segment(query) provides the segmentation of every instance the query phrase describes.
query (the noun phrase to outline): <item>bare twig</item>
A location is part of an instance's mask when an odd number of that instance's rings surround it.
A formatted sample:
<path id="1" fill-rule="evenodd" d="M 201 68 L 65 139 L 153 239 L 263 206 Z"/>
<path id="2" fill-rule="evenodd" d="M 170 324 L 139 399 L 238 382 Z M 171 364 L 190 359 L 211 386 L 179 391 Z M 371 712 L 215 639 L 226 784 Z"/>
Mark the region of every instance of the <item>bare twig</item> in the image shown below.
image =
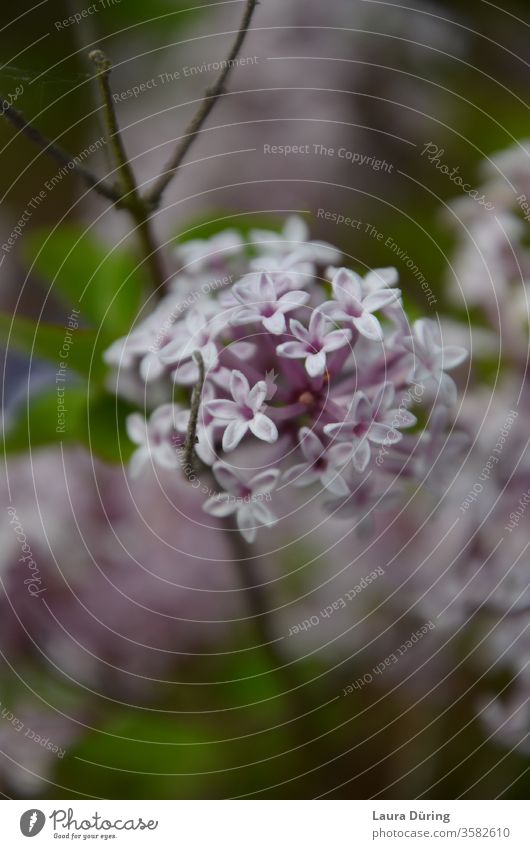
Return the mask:
<path id="1" fill-rule="evenodd" d="M 87 185 L 99 194 L 119 206 L 121 205 L 121 194 L 118 188 L 108 185 L 87 169 L 72 155 L 46 137 L 3 97 L 0 94 L 0 113 L 27 138 L 43 150 L 48 156 L 52 158 L 62 166 L 66 166 L 79 176 Z"/>
<path id="2" fill-rule="evenodd" d="M 193 467 L 195 447 L 197 440 L 197 426 L 199 410 L 205 377 L 205 368 L 203 358 L 200 352 L 196 351 L 193 355 L 193 357 L 198 366 L 199 374 L 198 380 L 193 390 L 190 405 L 190 415 L 184 447 L 184 469 L 186 476 L 190 476 L 193 472 Z"/>
<path id="3" fill-rule="evenodd" d="M 130 213 L 136 225 L 146 262 L 149 268 L 153 284 L 156 292 L 161 294 L 165 283 L 166 277 L 161 260 L 161 256 L 152 231 L 150 219 L 150 208 L 140 195 L 133 170 L 129 161 L 123 142 L 114 106 L 110 84 L 111 62 L 101 50 L 94 50 L 90 52 L 89 57 L 97 69 L 97 75 L 103 104 L 109 142 L 111 146 L 121 180 L 122 196 L 122 204 Z"/>
<path id="4" fill-rule="evenodd" d="M 145 200 L 154 210 L 159 206 L 162 195 L 178 169 L 187 152 L 216 103 L 224 89 L 224 85 L 234 62 L 240 50 L 248 30 L 251 19 L 259 0 L 246 0 L 245 12 L 235 40 L 219 76 L 213 86 L 206 91 L 199 108 L 186 130 L 184 135 L 167 164 L 165 169 L 157 179 L 150 190 L 145 194 Z"/>
<path id="5" fill-rule="evenodd" d="M 94 50 L 89 53 L 89 58 L 97 69 L 97 76 L 104 108 L 104 113 L 107 130 L 108 140 L 111 146 L 121 179 L 123 189 L 127 194 L 126 203 L 130 206 L 138 202 L 138 190 L 134 174 L 124 147 L 114 106 L 110 85 L 110 75 L 112 67 L 112 63 L 101 50 Z"/>

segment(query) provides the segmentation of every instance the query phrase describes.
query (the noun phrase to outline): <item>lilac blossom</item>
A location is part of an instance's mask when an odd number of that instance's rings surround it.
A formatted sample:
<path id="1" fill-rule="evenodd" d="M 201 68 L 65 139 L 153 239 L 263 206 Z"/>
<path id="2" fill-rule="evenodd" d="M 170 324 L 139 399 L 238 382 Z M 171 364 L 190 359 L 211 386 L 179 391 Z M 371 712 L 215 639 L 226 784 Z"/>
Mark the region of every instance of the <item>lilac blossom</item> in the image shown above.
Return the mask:
<path id="1" fill-rule="evenodd" d="M 340 251 L 330 244 L 320 241 L 309 241 L 309 229 L 305 221 L 297 216 L 291 216 L 286 221 L 281 233 L 257 229 L 251 231 L 251 238 L 259 247 L 262 254 L 283 258 L 287 249 L 301 259 L 314 263 L 319 263 L 325 265 L 332 263 L 340 259 Z"/>
<path id="2" fill-rule="evenodd" d="M 235 514 L 237 525 L 243 536 L 248 542 L 253 542 L 256 536 L 257 527 L 263 526 L 272 527 L 278 520 L 264 502 L 278 483 L 279 471 L 274 469 L 261 472 L 253 476 L 249 476 L 236 471 L 228 466 L 219 462 L 213 466 L 214 475 L 224 491 L 209 498 L 204 505 L 204 511 L 215 517 L 224 517 Z"/>
<path id="3" fill-rule="evenodd" d="M 290 319 L 290 331 L 297 341 L 288 341 L 278 345 L 277 352 L 280 357 L 285 357 L 305 360 L 305 368 L 310 377 L 315 377 L 323 375 L 326 369 L 326 355 L 346 345 L 351 337 L 351 333 L 347 330 L 330 330 L 328 321 L 321 311 L 315 309 L 311 316 L 308 328 L 304 327 L 297 319 Z"/>
<path id="4" fill-rule="evenodd" d="M 322 305 L 321 310 L 332 319 L 349 323 L 362 335 L 373 340 L 382 340 L 382 330 L 380 321 L 372 314 L 376 311 L 389 306 L 399 300 L 401 293 L 398 289 L 382 287 L 371 291 L 367 294 L 363 294 L 363 282 L 359 275 L 345 268 L 339 268 L 334 275 L 332 281 L 332 288 L 335 300 L 329 301 Z M 368 285 L 373 285 L 370 279 Z"/>
<path id="5" fill-rule="evenodd" d="M 337 495 L 347 495 L 349 490 L 341 474 L 345 465 L 349 462 L 352 452 L 352 447 L 346 443 L 325 446 L 319 437 L 306 427 L 300 430 L 299 437 L 300 449 L 305 461 L 295 465 L 284 474 L 283 481 L 301 487 L 319 483 L 331 492 Z"/>
<path id="6" fill-rule="evenodd" d="M 306 225 L 292 218 L 282 233 L 252 231 L 249 245 L 227 236 L 189 250 L 215 254 L 225 243 L 229 246 L 231 267 L 240 269 L 228 286 L 205 287 L 203 297 L 180 310 L 167 298 L 124 339 L 116 341 L 106 356 L 115 364 L 118 358 L 127 381 L 128 400 L 135 390 L 139 408 L 147 401 L 155 426 L 158 404 L 179 403 L 173 426 L 181 442 L 190 423 L 191 389 L 200 377 L 195 352 L 201 353 L 206 371 L 197 424 L 197 456 L 204 466 L 197 475 L 216 475 L 221 486 L 230 481 L 224 467 L 247 476 L 244 458 L 264 453 L 260 468 L 270 469 L 286 491 L 314 484 L 341 501 L 340 516 L 365 508 L 368 488 L 377 504 L 390 484 L 394 496 L 425 473 L 419 457 L 445 437 L 452 424 L 447 414 L 443 419 L 435 413 L 456 390 L 444 370 L 462 362 L 466 353 L 461 347 L 441 346 L 428 320 L 415 322 L 412 335 L 394 268 L 377 268 L 361 275 L 340 265 L 340 252 L 309 240 Z M 147 425 L 133 418 L 137 449 L 132 469 L 137 474 L 150 456 L 173 464 L 168 432 L 154 435 L 161 442 L 155 447 L 145 434 Z M 440 381 L 445 392 L 414 394 L 419 385 Z M 217 497 L 217 518 L 228 507 Z M 424 409 L 422 419 L 409 409 L 414 404 Z M 372 475 L 372 482 L 365 486 L 363 475 Z M 427 428 L 419 427 L 418 420 L 427 420 Z M 268 524 L 257 516 L 254 525 Z M 205 492 L 212 488 L 205 480 Z"/>
<path id="7" fill-rule="evenodd" d="M 224 271 L 226 260 L 240 255 L 243 244 L 243 240 L 240 234 L 235 230 L 227 230 L 209 239 L 193 239 L 179 244 L 175 251 L 176 257 L 186 266 L 190 266 L 192 273 L 208 271 Z"/>
<path id="8" fill-rule="evenodd" d="M 451 406 L 456 402 L 457 390 L 455 382 L 446 372 L 463 363 L 467 357 L 467 352 L 464 348 L 456 346 L 444 346 L 441 341 L 439 329 L 434 321 L 426 319 L 418 319 L 413 326 L 413 335 L 405 338 L 402 343 L 412 353 L 411 379 L 440 395 L 440 402 Z"/>
<path id="9" fill-rule="evenodd" d="M 346 439 L 352 446 L 352 459 L 354 467 L 362 473 L 369 464 L 371 456 L 370 443 L 381 445 L 393 445 L 401 440 L 402 435 L 397 428 L 410 427 L 416 423 L 416 417 L 405 409 L 398 408 L 390 409 L 395 397 L 394 386 L 387 382 L 377 392 L 371 402 L 361 390 L 355 394 L 348 414 L 344 421 L 329 424 L 324 427 L 324 431 L 328 436 L 341 440 Z"/>
<path id="10" fill-rule="evenodd" d="M 178 408 L 171 404 L 164 404 L 155 409 L 148 421 L 139 413 L 134 413 L 127 417 L 127 433 L 132 442 L 138 446 L 130 460 L 130 472 L 133 477 L 137 477 L 146 464 L 155 464 L 163 468 L 176 469 L 178 465 L 178 459 L 176 449 L 179 439 L 177 432 L 177 426 Z"/>
<path id="11" fill-rule="evenodd" d="M 251 389 L 248 380 L 242 372 L 234 370 L 231 375 L 230 382 L 230 391 L 234 400 L 217 400 L 209 401 L 205 406 L 206 411 L 212 416 L 215 423 L 222 423 L 225 427 L 222 443 L 223 450 L 228 452 L 234 450 L 249 430 L 259 439 L 269 443 L 275 442 L 279 435 L 275 424 L 263 411 L 264 405 L 268 392 L 267 383 L 263 380 L 255 384 Z"/>
<path id="12" fill-rule="evenodd" d="M 265 273 L 261 273 L 256 278 L 236 284 L 233 289 L 234 298 L 243 306 L 239 309 L 235 309 L 231 322 L 238 325 L 256 322 L 261 323 L 266 330 L 275 335 L 280 335 L 285 332 L 286 328 L 285 314 L 305 304 L 309 298 L 309 293 L 301 291 L 288 291 L 283 294 L 279 295 L 271 276 Z"/>

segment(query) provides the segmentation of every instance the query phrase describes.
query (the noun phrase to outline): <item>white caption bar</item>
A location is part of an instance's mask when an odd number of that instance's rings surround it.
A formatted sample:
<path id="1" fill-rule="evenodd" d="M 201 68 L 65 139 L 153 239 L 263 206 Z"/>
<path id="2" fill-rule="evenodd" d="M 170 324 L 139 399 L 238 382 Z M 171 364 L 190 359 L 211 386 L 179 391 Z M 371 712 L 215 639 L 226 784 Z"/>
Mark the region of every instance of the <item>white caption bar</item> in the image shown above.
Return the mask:
<path id="1" fill-rule="evenodd" d="M 268 849 L 272 846 L 315 849 L 334 846 L 340 849 L 395 846 L 432 847 L 467 847 L 480 846 L 526 849 L 530 846 L 526 816 L 527 803 L 523 801 L 296 801 L 141 801 L 9 801 L 1 802 L 0 819 L 3 845 L 7 847 L 42 847 L 77 844 L 122 846 L 185 847 L 189 849 Z"/>

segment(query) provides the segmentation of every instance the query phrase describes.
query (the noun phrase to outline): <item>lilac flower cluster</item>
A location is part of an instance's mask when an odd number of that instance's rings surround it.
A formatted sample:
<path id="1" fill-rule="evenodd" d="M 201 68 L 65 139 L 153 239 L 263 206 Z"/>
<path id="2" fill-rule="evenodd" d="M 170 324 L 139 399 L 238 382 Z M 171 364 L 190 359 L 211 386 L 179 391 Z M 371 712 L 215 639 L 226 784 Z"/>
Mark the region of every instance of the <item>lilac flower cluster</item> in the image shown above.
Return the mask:
<path id="1" fill-rule="evenodd" d="M 183 266 L 173 282 L 173 291 L 123 339 L 116 341 L 106 353 L 106 360 L 113 368 L 118 392 L 151 409 L 147 423 L 140 412 L 129 417 L 129 435 L 138 447 L 132 458 L 131 473 L 138 474 L 147 462 L 177 469 L 182 462 L 181 448 L 190 420 L 190 389 L 200 380 L 196 352 L 201 354 L 206 374 L 199 411 L 197 455 L 212 470 L 221 492 L 206 501 L 205 512 L 220 517 L 235 511 L 229 493 L 250 497 L 244 511 L 236 510 L 238 526 L 246 540 L 253 541 L 258 526 L 275 524 L 277 518 L 258 496 L 279 487 L 318 484 L 331 498 L 328 507 L 346 514 L 367 497 L 382 497 L 398 479 L 412 478 L 429 445 L 429 425 L 434 409 L 450 407 L 456 401 L 456 385 L 447 372 L 465 361 L 466 350 L 444 344 L 437 323 L 421 318 L 409 326 L 394 268 L 374 269 L 363 276 L 343 266 L 341 253 L 329 244 L 310 240 L 305 223 L 298 218 L 289 218 L 282 233 L 252 230 L 247 244 L 236 231 L 227 231 L 210 240 L 187 242 L 176 251 Z M 269 446 L 263 465 L 244 472 L 235 454 L 239 445 Z M 418 434 L 417 416 L 407 408 L 419 402 L 428 409 L 426 431 Z M 417 430 L 404 439 L 403 429 Z"/>

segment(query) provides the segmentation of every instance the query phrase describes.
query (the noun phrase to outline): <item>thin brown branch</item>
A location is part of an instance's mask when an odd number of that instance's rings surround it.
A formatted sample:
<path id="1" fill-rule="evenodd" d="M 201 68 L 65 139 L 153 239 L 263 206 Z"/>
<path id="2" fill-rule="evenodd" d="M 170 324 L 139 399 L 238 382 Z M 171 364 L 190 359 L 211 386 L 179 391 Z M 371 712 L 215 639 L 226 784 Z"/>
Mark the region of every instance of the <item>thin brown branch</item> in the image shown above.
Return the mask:
<path id="1" fill-rule="evenodd" d="M 163 193 L 179 168 L 187 152 L 219 98 L 224 91 L 224 86 L 233 64 L 239 53 L 247 33 L 252 16 L 259 0 L 246 0 L 245 11 L 234 43 L 226 59 L 225 64 L 213 86 L 206 91 L 197 112 L 186 129 L 185 133 L 163 171 L 145 196 L 145 200 L 151 208 L 156 209 L 159 205 Z"/>
<path id="2" fill-rule="evenodd" d="M 110 76 L 112 64 L 109 58 L 100 50 L 94 50 L 89 53 L 89 58 L 97 68 L 97 77 L 104 109 L 104 113 L 109 143 L 112 149 L 122 183 L 123 190 L 127 195 L 126 203 L 130 205 L 138 203 L 139 195 L 134 174 L 125 150 L 114 106 L 110 84 Z"/>
<path id="3" fill-rule="evenodd" d="M 72 155 L 46 137 L 3 97 L 0 94 L 0 111 L 3 116 L 28 139 L 39 147 L 50 157 L 62 166 L 66 166 L 79 176 L 85 183 L 97 193 L 119 206 L 121 205 L 121 194 L 116 187 L 108 185 L 87 169 L 80 163 L 76 161 L 76 157 Z"/>
<path id="4" fill-rule="evenodd" d="M 196 351 L 193 356 L 198 367 L 199 373 L 198 381 L 194 387 L 191 398 L 191 406 L 186 438 L 184 445 L 184 471 L 188 478 L 193 472 L 193 467 L 195 450 L 195 446 L 197 442 L 197 429 L 198 417 L 205 377 L 205 369 L 203 357 L 199 351 Z"/>
<path id="5" fill-rule="evenodd" d="M 140 195 L 133 170 L 125 149 L 113 101 L 110 83 L 111 61 L 101 50 L 92 50 L 88 56 L 97 69 L 97 76 L 103 105 L 108 137 L 120 178 L 122 193 L 122 205 L 128 210 L 136 225 L 146 263 L 150 273 L 155 292 L 161 296 L 166 278 L 160 251 L 153 234 L 150 219 L 150 208 Z"/>

